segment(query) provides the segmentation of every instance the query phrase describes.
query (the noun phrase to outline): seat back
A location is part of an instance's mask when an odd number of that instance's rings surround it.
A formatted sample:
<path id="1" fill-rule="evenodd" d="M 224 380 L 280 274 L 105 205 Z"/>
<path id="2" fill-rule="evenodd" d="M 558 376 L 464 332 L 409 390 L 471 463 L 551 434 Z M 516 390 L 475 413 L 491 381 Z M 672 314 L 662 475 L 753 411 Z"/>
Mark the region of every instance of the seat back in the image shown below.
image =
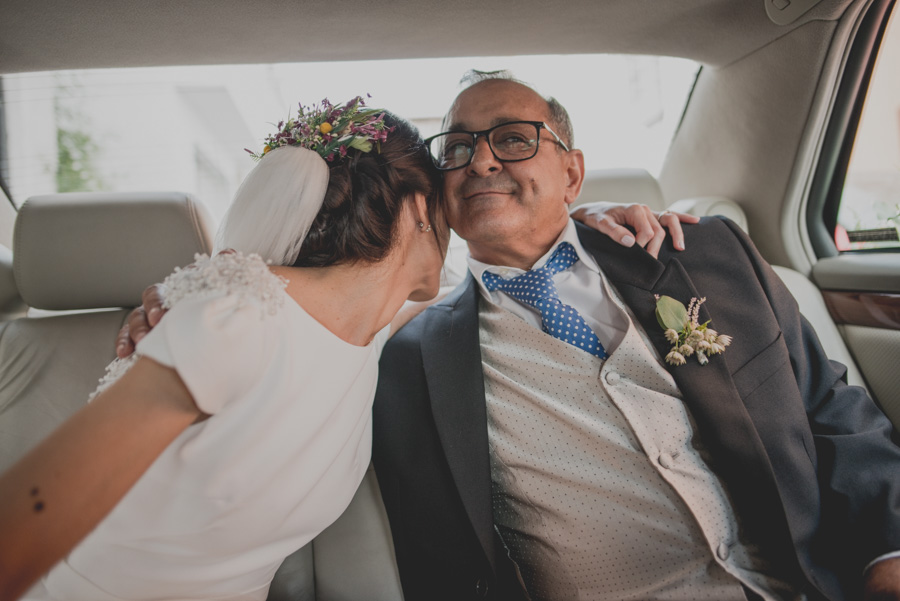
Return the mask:
<path id="1" fill-rule="evenodd" d="M 195 253 L 211 251 L 212 228 L 204 209 L 189 196 L 167 192 L 163 194 L 64 194 L 33 197 L 24 203 L 17 216 L 14 233 L 13 266 L 15 284 L 21 299 L 32 308 L 29 315 L 0 323 L 0 471 L 8 467 L 84 404 L 89 393 L 93 391 L 107 364 L 115 357 L 115 337 L 129 310 L 140 303 L 142 290 L 171 272 L 173 268 L 191 262 Z"/>
<path id="2" fill-rule="evenodd" d="M 15 281 L 12 250 L 0 244 L 0 321 L 6 321 L 24 316 L 27 308 L 19 292 Z"/>
<path id="3" fill-rule="evenodd" d="M 369 601 L 402 601 L 403 597 L 389 524 L 374 469 L 370 464 L 364 479 L 349 506 L 337 520 L 310 543 L 287 558 L 277 572 L 269 592 L 268 601 L 354 601 L 362 599 Z"/>
<path id="4" fill-rule="evenodd" d="M 645 204 L 655 211 L 661 211 L 665 209 L 665 202 L 658 182 L 650 173 L 643 169 L 613 169 L 591 170 L 586 172 L 581 192 L 573 206 L 589 202 L 607 202 L 624 204 L 633 203 Z"/>

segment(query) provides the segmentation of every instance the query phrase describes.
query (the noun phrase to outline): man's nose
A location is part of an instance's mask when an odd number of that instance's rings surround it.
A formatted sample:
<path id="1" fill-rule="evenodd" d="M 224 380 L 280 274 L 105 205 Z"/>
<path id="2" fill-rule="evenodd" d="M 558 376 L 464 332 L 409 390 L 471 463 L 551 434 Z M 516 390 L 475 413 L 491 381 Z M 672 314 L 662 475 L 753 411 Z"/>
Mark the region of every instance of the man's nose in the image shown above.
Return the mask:
<path id="1" fill-rule="evenodd" d="M 502 169 L 502 164 L 494 155 L 485 136 L 478 136 L 474 144 L 473 153 L 470 163 L 467 168 L 467 172 L 472 175 L 479 176 L 484 176 Z"/>

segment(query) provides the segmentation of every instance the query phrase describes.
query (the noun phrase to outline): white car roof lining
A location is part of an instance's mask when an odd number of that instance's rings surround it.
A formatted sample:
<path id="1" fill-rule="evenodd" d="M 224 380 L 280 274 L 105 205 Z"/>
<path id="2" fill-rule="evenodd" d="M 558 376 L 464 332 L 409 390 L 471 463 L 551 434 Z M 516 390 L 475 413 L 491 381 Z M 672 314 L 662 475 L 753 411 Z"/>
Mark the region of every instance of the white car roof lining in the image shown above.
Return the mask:
<path id="1" fill-rule="evenodd" d="M 170 0 L 67 1 L 59 0 L 5 0 L 0 9 L 0 73 L 78 68 L 323 61 L 369 59 L 583 53 L 619 53 L 681 56 L 714 66 L 729 64 L 809 21 L 838 19 L 852 0 L 824 0 L 789 25 L 779 26 L 768 18 L 764 0 L 679 0 L 671 3 L 654 0 L 496 0 L 488 3 L 465 0 L 449 3 L 422 3 L 415 0 L 395 0 L 391 2 L 313 0 L 301 3 L 284 0 L 193 0 L 187 3 Z"/>

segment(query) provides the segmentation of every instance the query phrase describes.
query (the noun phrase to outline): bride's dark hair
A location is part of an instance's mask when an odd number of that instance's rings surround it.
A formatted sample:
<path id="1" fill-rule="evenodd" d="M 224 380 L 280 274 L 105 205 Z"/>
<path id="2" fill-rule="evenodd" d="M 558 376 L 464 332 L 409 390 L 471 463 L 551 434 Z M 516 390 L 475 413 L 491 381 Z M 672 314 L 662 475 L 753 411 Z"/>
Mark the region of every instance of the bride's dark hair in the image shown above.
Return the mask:
<path id="1" fill-rule="evenodd" d="M 363 261 L 380 261 L 391 250 L 405 203 L 417 192 L 426 196 L 430 223 L 436 236 L 446 225 L 442 214 L 441 176 L 435 168 L 416 128 L 397 116 L 385 112 L 384 123 L 393 128 L 378 148 L 365 152 L 351 148 L 346 156 L 330 164 L 315 152 L 304 147 L 285 145 L 268 152 L 242 182 L 219 228 L 215 251 L 233 249 L 247 254 L 255 253 L 271 264 L 318 267 Z"/>
<path id="2" fill-rule="evenodd" d="M 329 168 L 329 181 L 323 204 L 309 229 L 293 265 L 299 267 L 318 267 L 363 261 L 378 261 L 384 258 L 393 246 L 398 222 L 404 205 L 415 192 L 422 193 L 427 199 L 430 223 L 435 231 L 444 226 L 441 208 L 441 175 L 435 168 L 415 126 L 391 113 L 385 113 L 384 123 L 393 129 L 381 145 L 380 151 L 363 152 L 352 150 L 347 157 Z"/>

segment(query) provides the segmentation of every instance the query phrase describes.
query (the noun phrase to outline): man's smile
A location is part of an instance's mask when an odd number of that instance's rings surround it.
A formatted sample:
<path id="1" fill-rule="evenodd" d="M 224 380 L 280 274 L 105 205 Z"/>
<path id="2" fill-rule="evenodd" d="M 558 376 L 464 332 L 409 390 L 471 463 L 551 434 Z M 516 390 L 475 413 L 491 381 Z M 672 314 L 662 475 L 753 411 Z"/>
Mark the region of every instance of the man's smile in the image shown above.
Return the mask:
<path id="1" fill-rule="evenodd" d="M 463 200 L 468 201 L 477 199 L 481 197 L 496 195 L 509 195 L 515 193 L 516 187 L 514 182 L 509 182 L 503 183 L 494 181 L 490 182 L 486 182 L 481 180 L 471 180 L 460 186 L 460 195 Z"/>

